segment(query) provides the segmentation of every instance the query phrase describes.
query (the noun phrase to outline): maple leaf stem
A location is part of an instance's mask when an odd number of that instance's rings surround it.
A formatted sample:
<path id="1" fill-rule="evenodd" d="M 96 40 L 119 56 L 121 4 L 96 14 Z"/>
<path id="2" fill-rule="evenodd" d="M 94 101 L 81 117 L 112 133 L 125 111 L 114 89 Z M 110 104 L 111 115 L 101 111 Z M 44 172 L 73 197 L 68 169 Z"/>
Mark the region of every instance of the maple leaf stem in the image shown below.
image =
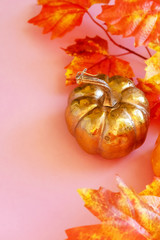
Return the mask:
<path id="1" fill-rule="evenodd" d="M 113 56 L 118 57 L 126 55 L 131 54 L 130 52 L 125 52 L 127 53 L 124 53 L 116 55 L 111 55 Z"/>
<path id="2" fill-rule="evenodd" d="M 101 24 L 96 21 L 88 11 L 86 11 L 86 12 L 93 22 L 101 28 L 105 33 L 112 43 L 118 47 L 123 49 L 131 53 L 132 54 L 133 54 L 145 60 L 147 60 L 147 58 L 140 54 L 124 46 L 119 44 L 110 36 L 108 32 Z"/>
<path id="3" fill-rule="evenodd" d="M 145 47 L 150 57 L 152 57 L 152 55 L 149 49 L 147 48 L 149 47 Z"/>
<path id="4" fill-rule="evenodd" d="M 106 33 L 108 37 L 111 41 L 111 42 L 120 48 L 121 48 L 131 53 L 132 54 L 133 54 L 145 60 L 147 60 L 147 58 L 140 54 L 126 47 L 115 42 L 115 41 L 109 34 L 107 30 L 106 29 Z"/>
<path id="5" fill-rule="evenodd" d="M 100 64 L 106 60 L 107 58 L 108 60 L 108 56 L 105 56 L 105 57 L 91 66 L 86 70 L 89 70 Z M 130 52 L 126 52 L 128 53 L 125 53 L 117 55 L 109 55 L 112 56 L 117 57 L 130 54 Z"/>
<path id="6" fill-rule="evenodd" d="M 89 70 L 98 65 L 104 61 L 109 57 L 107 56 L 105 57 L 91 66 L 86 70 Z"/>
<path id="7" fill-rule="evenodd" d="M 92 16 L 87 10 L 86 12 L 93 22 L 97 25 L 106 33 L 106 29 L 92 17 Z"/>

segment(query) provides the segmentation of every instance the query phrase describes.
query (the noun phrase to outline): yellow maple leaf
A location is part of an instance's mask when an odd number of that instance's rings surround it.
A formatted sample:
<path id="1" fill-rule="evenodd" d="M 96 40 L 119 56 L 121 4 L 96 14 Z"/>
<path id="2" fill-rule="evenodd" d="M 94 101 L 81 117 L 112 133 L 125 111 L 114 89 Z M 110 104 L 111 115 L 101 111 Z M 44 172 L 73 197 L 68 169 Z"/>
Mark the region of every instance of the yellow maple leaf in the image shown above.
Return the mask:
<path id="1" fill-rule="evenodd" d="M 160 118 L 160 51 L 158 51 L 150 58 L 146 61 L 147 67 L 145 68 L 146 72 L 145 78 L 143 79 L 138 79 L 138 86 L 145 92 L 146 96 L 147 97 L 150 104 L 151 112 L 151 117 L 158 118 L 156 119 Z M 160 47 L 156 45 L 151 46 L 157 49 Z"/>

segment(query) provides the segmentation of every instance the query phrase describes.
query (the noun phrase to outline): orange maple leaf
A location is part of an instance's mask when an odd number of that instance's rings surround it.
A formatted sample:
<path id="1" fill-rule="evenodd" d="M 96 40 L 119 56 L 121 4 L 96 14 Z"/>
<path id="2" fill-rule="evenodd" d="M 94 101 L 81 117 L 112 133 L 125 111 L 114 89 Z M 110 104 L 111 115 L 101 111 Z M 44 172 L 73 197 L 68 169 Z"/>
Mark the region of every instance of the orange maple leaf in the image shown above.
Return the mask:
<path id="1" fill-rule="evenodd" d="M 29 22 L 44 28 L 43 33 L 53 32 L 52 33 L 52 39 L 57 37 L 61 37 L 71 30 L 76 26 L 79 26 L 81 23 L 84 15 L 87 11 L 93 4 L 100 3 L 107 3 L 110 1 L 108 0 L 58 0 L 60 1 L 54 0 L 38 0 L 38 4 L 42 5 L 42 9 L 40 13 L 36 16 L 33 18 L 29 20 Z"/>
<path id="2" fill-rule="evenodd" d="M 160 118 L 160 51 L 159 51 L 156 53 L 150 58 L 146 61 L 147 66 L 145 70 L 146 70 L 146 74 L 144 79 L 138 79 L 139 85 L 138 83 L 139 88 L 140 88 L 145 92 L 150 104 L 151 112 L 151 117 L 158 118 Z"/>
<path id="3" fill-rule="evenodd" d="M 69 240 L 159 240 L 160 238 L 160 179 L 156 177 L 153 181 L 142 193 L 138 194 L 125 185 L 123 181 L 117 176 L 118 187 L 120 190 L 120 192 L 116 193 L 110 191 L 103 188 L 99 188 L 98 190 L 86 189 L 78 190 L 85 203 L 85 205 L 95 216 L 99 218 L 102 223 L 100 224 L 81 227 L 70 229 L 66 231 Z"/>
<path id="4" fill-rule="evenodd" d="M 123 35 L 123 37 L 127 37 L 134 36 L 135 38 L 135 45 L 138 46 L 143 45 L 147 46 L 149 42 L 156 43 L 154 44 L 160 45 L 160 4 L 159 0 L 124 0 L 118 1 L 120 0 L 115 0 L 115 4 L 110 6 L 106 5 L 102 6 L 102 13 L 98 17 L 99 19 L 104 21 L 108 27 L 108 31 L 114 34 L 119 35 Z"/>
<path id="5" fill-rule="evenodd" d="M 74 56 L 74 58 L 70 64 L 66 66 L 67 71 L 66 72 L 66 83 L 67 85 L 75 83 L 75 77 L 78 71 L 83 71 L 84 68 L 87 68 L 87 71 L 92 74 L 100 74 L 102 73 L 107 75 L 110 77 L 114 75 L 120 75 L 124 77 L 132 78 L 134 75 L 132 69 L 129 64 L 129 63 L 125 61 L 114 56 L 109 56 L 108 51 L 108 45 L 107 41 L 97 36 L 93 38 L 87 37 L 84 39 L 77 39 L 75 44 L 65 49 L 66 53 L 72 56 Z"/>
<path id="6" fill-rule="evenodd" d="M 160 177 L 160 134 L 156 142 L 156 145 L 153 151 L 152 156 L 152 160 L 151 158 L 152 162 L 152 165 L 154 173 L 156 176 Z"/>

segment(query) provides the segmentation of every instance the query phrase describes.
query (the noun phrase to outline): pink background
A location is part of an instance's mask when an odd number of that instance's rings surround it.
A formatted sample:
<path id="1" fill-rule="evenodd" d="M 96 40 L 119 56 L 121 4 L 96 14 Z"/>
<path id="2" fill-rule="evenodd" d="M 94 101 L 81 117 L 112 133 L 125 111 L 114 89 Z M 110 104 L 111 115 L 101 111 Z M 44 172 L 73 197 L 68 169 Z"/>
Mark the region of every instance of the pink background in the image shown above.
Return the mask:
<path id="1" fill-rule="evenodd" d="M 67 34 L 64 38 L 51 41 L 49 35 L 41 35 L 42 29 L 29 24 L 26 21 L 39 12 L 39 8 L 34 0 L 1 0 L 0 17 L 1 34 L 0 41 L 0 114 L 0 149 L 0 239 L 7 240 L 58 240 L 66 238 L 65 229 L 81 225 L 97 223 L 99 221 L 83 207 L 83 203 L 76 190 L 83 187 L 94 188 L 102 186 L 116 191 L 115 174 L 118 173 L 127 184 L 140 191 L 152 180 L 153 174 L 150 161 L 151 152 L 160 129 L 158 122 L 152 120 L 149 130 L 148 136 L 144 145 L 128 156 L 119 160 L 107 161 L 98 156 L 89 155 L 80 148 L 73 137 L 69 133 L 66 126 L 64 116 L 68 96 L 73 87 L 65 87 L 65 72 L 64 67 L 72 60 L 60 48 L 72 44 L 75 38 L 83 38 L 87 35 L 93 37 L 98 34 L 105 39 L 105 34 L 86 17 L 81 27 L 77 28 L 71 33 Z M 137 77 L 144 77 L 144 66 L 142 59 L 129 55 L 122 58 L 130 61 Z M 122 44 L 133 48 L 133 39 L 114 38 Z M 111 44 L 111 53 L 123 52 Z M 145 48 L 139 48 L 135 50 L 147 56 Z M 101 10 L 96 6 L 90 10 L 97 13 Z"/>

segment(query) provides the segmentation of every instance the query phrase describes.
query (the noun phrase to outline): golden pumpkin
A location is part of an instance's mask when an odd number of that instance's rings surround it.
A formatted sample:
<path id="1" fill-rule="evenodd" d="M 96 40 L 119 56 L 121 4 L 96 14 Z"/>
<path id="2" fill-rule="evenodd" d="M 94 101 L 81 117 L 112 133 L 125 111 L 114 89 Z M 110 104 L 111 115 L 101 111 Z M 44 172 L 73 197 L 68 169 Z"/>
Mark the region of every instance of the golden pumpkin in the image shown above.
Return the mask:
<path id="1" fill-rule="evenodd" d="M 67 109 L 66 110 L 66 121 L 70 132 L 77 140 L 80 146 L 87 152 L 93 154 L 99 154 L 105 158 L 110 159 L 122 157 L 128 154 L 128 153 L 142 145 L 146 137 L 149 123 L 149 104 L 142 91 L 135 87 L 134 83 L 129 79 L 119 76 L 114 76 L 110 78 L 103 74 L 99 75 L 86 74 L 86 68 L 82 73 L 78 73 L 76 79 L 80 86 L 76 87 L 70 95 Z"/>

